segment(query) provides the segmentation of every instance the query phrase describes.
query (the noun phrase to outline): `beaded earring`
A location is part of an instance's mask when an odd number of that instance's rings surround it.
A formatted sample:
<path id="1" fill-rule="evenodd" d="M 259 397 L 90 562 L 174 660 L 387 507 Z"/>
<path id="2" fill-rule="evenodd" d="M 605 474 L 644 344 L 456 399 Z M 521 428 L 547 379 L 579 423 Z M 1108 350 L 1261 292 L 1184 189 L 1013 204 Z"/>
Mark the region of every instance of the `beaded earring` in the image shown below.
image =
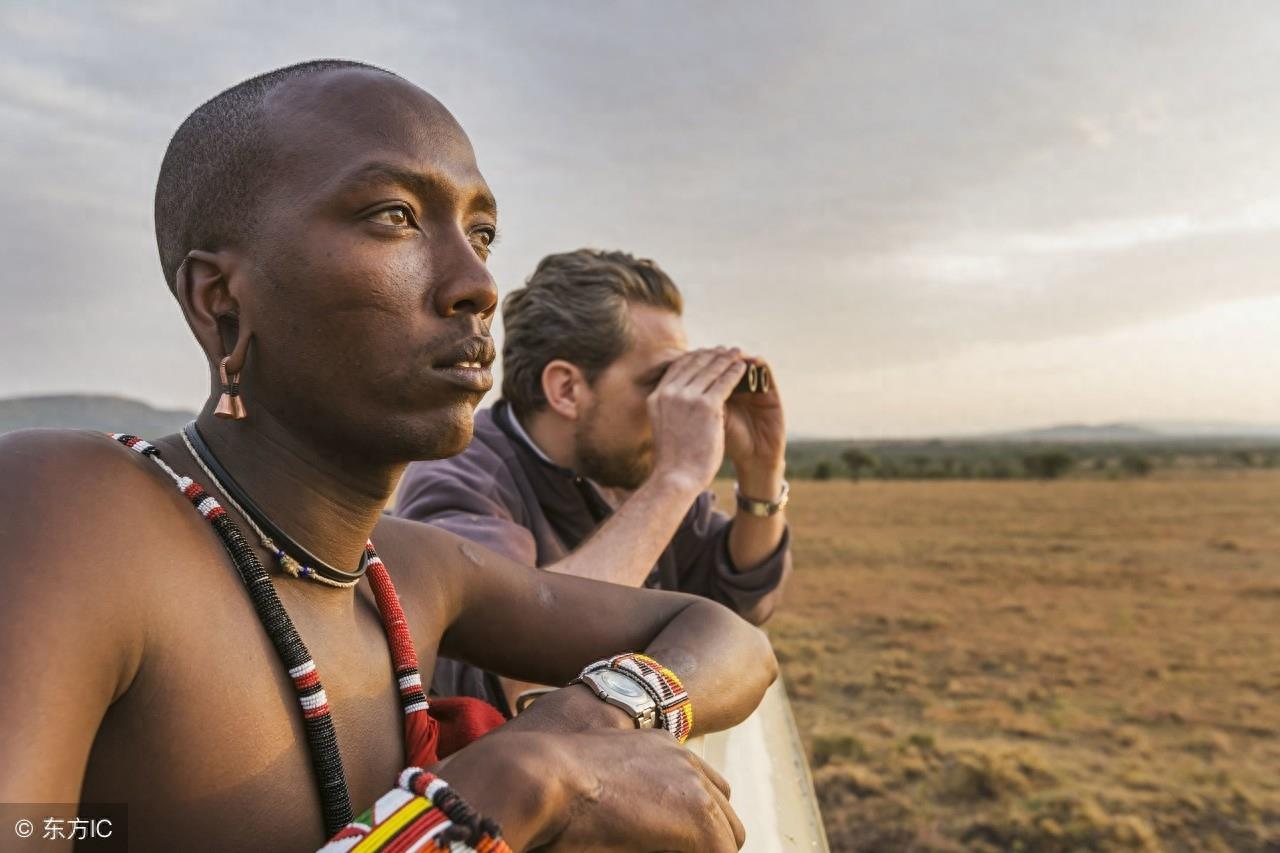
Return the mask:
<path id="1" fill-rule="evenodd" d="M 228 375 L 226 365 L 230 356 L 223 358 L 219 364 L 219 372 L 222 389 L 222 393 L 215 411 L 215 416 L 226 419 L 241 420 L 248 415 L 239 394 L 239 384 L 240 372 Z"/>

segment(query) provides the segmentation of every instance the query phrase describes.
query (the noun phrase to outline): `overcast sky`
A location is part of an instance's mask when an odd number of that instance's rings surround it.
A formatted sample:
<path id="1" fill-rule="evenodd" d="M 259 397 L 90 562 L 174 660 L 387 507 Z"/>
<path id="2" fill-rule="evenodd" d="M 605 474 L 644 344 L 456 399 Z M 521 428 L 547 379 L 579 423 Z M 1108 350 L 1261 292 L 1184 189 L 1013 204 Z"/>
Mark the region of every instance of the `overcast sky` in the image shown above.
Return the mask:
<path id="1" fill-rule="evenodd" d="M 585 246 L 623 249 L 658 260 L 683 288 L 694 343 L 737 343 L 770 358 L 781 381 L 794 434 L 842 436 L 949 434 L 1062 422 L 1138 419 L 1280 422 L 1280 16 L 1273 2 L 1104 2 L 662 3 L 608 2 L 412 3 L 21 3 L 0 1 L 0 366 L 0 396 L 69 391 L 112 392 L 167 406 L 198 407 L 207 386 L 201 357 L 165 287 L 156 255 L 151 214 L 155 175 L 172 130 L 204 99 L 253 74 L 312 57 L 353 58 L 387 67 L 434 93 L 457 115 L 500 202 L 503 237 L 490 263 L 503 291 L 518 286 L 544 253 Z"/>

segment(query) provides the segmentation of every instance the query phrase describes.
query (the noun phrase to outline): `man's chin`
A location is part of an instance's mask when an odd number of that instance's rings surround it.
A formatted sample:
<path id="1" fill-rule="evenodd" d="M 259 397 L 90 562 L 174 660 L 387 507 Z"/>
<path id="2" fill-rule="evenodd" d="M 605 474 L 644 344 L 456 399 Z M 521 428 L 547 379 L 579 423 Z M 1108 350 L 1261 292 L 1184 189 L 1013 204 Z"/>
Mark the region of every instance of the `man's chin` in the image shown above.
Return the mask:
<path id="1" fill-rule="evenodd" d="M 606 487 L 628 491 L 634 491 L 641 487 L 649 478 L 653 471 L 652 460 L 647 463 L 643 463 L 627 465 L 611 464 L 606 466 L 601 466 L 596 475 L 587 474 L 588 478 Z"/>
<path id="2" fill-rule="evenodd" d="M 459 454 L 469 446 L 474 432 L 474 406 L 469 402 L 460 402 L 453 405 L 415 416 L 405 432 L 410 445 L 406 450 L 410 457 L 407 461 L 428 460 L 446 458 Z"/>

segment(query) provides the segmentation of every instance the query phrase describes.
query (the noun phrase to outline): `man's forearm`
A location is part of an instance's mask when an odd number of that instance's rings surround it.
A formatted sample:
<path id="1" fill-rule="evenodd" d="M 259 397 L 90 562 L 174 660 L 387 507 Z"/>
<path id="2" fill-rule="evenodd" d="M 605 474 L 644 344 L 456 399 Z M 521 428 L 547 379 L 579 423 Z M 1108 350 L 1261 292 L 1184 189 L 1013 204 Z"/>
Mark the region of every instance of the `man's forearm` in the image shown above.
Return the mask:
<path id="1" fill-rule="evenodd" d="M 726 729 L 744 720 L 756 706 L 777 674 L 777 664 L 767 636 L 723 606 L 704 599 L 696 599 L 673 618 L 643 651 L 679 676 L 694 706 L 694 735 Z M 530 709 L 507 724 L 513 730 L 550 731 L 579 731 L 594 728 L 628 728 L 634 724 L 620 709 L 602 702 L 586 687 L 576 685 L 539 698 Z M 633 649 L 617 649 L 618 654 Z"/>
<path id="2" fill-rule="evenodd" d="M 758 706 L 766 690 L 778 675 L 778 665 L 767 635 L 723 606 L 700 598 L 667 626 L 645 650 L 647 654 L 674 671 L 680 678 L 693 703 L 695 715 L 693 734 L 701 734 L 725 729 L 740 723 Z"/>
<path id="3" fill-rule="evenodd" d="M 629 497 L 591 537 L 570 555 L 543 568 L 550 571 L 635 587 L 641 586 L 675 533 L 698 492 L 688 481 L 655 473 Z"/>
<path id="4" fill-rule="evenodd" d="M 633 587 L 641 587 L 660 556 L 667 546 L 698 493 L 688 481 L 657 472 L 636 490 L 584 544 L 562 559 L 543 568 L 548 571 Z M 502 677 L 501 682 L 509 706 L 514 711 L 518 694 L 539 685 Z"/>
<path id="5" fill-rule="evenodd" d="M 739 509 L 735 514 L 729 534 L 728 549 L 734 568 L 742 572 L 758 566 L 775 553 L 785 532 L 786 524 L 783 511 L 767 517 L 757 516 Z M 781 492 L 783 481 L 783 469 L 781 465 L 769 466 L 760 471 L 744 465 L 738 468 L 738 487 L 742 495 L 757 500 L 774 501 Z"/>

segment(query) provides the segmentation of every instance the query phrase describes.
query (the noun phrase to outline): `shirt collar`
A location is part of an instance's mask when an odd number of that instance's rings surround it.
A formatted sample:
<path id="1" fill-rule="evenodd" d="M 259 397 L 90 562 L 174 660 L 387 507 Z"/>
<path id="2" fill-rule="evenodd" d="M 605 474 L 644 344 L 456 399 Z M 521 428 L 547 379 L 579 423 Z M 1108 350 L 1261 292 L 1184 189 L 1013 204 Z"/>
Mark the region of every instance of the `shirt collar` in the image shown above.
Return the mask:
<path id="1" fill-rule="evenodd" d="M 592 515 L 599 521 L 610 514 L 614 508 L 610 500 L 604 497 L 599 486 L 593 481 L 578 474 L 574 470 L 560 465 L 548 457 L 535 443 L 520 423 L 512 407 L 504 400 L 498 400 L 493 407 L 493 418 L 498 427 L 513 441 L 521 445 L 537 458 L 545 469 L 550 471 L 569 481 L 582 497 Z"/>
<path id="2" fill-rule="evenodd" d="M 506 410 L 507 420 L 519 440 L 543 461 L 559 468 L 563 467 L 556 464 L 547 456 L 528 434 L 511 407 L 507 405 Z"/>

